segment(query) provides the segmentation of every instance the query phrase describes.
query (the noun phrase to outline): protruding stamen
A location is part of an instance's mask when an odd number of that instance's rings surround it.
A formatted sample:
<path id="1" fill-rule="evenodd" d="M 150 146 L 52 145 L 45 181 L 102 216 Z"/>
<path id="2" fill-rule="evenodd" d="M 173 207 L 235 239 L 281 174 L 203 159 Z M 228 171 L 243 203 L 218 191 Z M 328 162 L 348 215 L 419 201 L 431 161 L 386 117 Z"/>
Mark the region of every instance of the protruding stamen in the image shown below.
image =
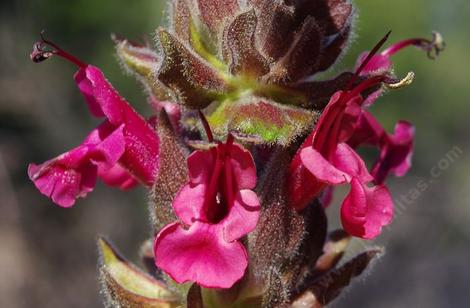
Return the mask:
<path id="1" fill-rule="evenodd" d="M 391 29 L 374 47 L 369 53 L 368 55 L 356 71 L 354 75 L 351 79 L 346 88 L 347 89 L 351 89 L 354 84 L 361 73 L 362 71 L 376 54 L 377 54 L 380 49 L 385 43 L 388 39 L 391 33 Z"/>
<path id="2" fill-rule="evenodd" d="M 414 72 L 409 72 L 405 77 L 397 82 L 393 83 L 385 82 L 384 84 L 387 88 L 394 89 L 399 89 L 403 87 L 409 86 L 414 80 L 415 74 Z"/>
<path id="3" fill-rule="evenodd" d="M 391 56 L 393 55 L 402 49 L 410 46 L 414 46 L 418 48 L 427 52 L 429 58 L 434 59 L 445 49 L 446 45 L 444 41 L 443 37 L 439 32 L 433 31 L 433 39 L 431 40 L 424 38 L 418 38 L 410 39 L 398 42 L 382 52 L 382 55 L 387 56 Z"/>
<path id="4" fill-rule="evenodd" d="M 209 142 L 214 142 L 214 140 L 212 132 L 209 124 L 205 116 L 201 110 L 198 110 L 198 112 L 200 119 L 202 123 L 207 136 Z"/>
<path id="5" fill-rule="evenodd" d="M 80 67 L 80 68 L 84 68 L 88 65 L 74 56 L 66 52 L 54 43 L 45 39 L 43 35 L 43 30 L 40 35 L 41 37 L 41 41 L 37 42 L 33 45 L 33 50 L 30 57 L 33 62 L 38 63 L 46 60 L 55 55 L 62 57 Z M 45 50 L 46 45 L 53 48 L 52 50 Z"/>

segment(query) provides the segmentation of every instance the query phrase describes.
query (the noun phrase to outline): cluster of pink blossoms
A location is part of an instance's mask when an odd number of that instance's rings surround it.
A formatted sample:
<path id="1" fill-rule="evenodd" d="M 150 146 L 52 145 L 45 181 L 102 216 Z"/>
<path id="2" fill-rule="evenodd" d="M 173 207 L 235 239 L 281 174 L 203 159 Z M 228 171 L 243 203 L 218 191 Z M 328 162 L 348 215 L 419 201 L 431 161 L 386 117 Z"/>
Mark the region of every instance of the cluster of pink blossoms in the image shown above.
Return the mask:
<path id="1" fill-rule="evenodd" d="M 249 250 L 252 232 L 259 235 L 270 228 L 261 217 L 269 207 L 262 197 L 279 191 L 263 191 L 257 184 L 258 177 L 276 164 L 275 153 L 285 151 L 290 158 L 285 174 L 279 173 L 285 195 L 286 206 L 294 215 L 307 216 L 310 208 L 319 200 L 324 208 L 328 207 L 335 186 L 348 183 L 350 190 L 341 205 L 341 219 L 344 230 L 350 235 L 365 239 L 374 239 L 393 218 L 393 199 L 384 183 L 388 175 L 403 176 L 410 169 L 414 135 L 414 127 L 406 121 L 397 122 L 394 133 L 388 133 L 367 109 L 380 97 L 385 87 L 398 88 L 411 82 L 412 74 L 401 80 L 391 74 L 391 56 L 404 47 L 415 46 L 428 51 L 440 52 L 440 37 L 436 34 L 434 40 L 414 39 L 400 42 L 379 53 L 388 36 L 371 51 L 360 55 L 354 73 L 345 73 L 330 81 L 306 82 L 301 78 L 330 67 L 343 48 L 350 30 L 351 6 L 345 1 L 322 9 L 321 14 L 331 14 L 337 18 L 321 31 L 311 17 L 302 13 L 291 25 L 299 28 L 290 48 L 284 47 L 285 56 L 272 46 L 284 44 L 272 32 L 258 54 L 253 42 L 256 38 L 254 25 L 264 16 L 259 9 L 267 7 L 280 16 L 290 16 L 283 6 L 269 6 L 269 1 L 253 1 L 253 10 L 238 14 L 238 4 L 230 0 L 214 12 L 203 1 L 199 2 L 202 19 L 210 31 L 216 31 L 225 26 L 224 39 L 224 59 L 231 63 L 227 67 L 205 48 L 203 38 L 190 20 L 192 7 L 186 6 L 185 1 L 175 1 L 174 8 L 176 37 L 160 29 L 160 37 L 165 59 L 161 62 L 158 55 L 146 47 L 132 44 L 125 40 L 117 40 L 118 53 L 122 60 L 149 87 L 149 100 L 156 115 L 146 119 L 137 113 L 126 100 L 117 93 L 98 68 L 84 63 L 46 39 L 35 44 L 31 59 L 40 62 L 54 55 L 62 57 L 79 66 L 74 78 L 92 115 L 103 120 L 78 147 L 40 165 L 31 164 L 27 172 L 39 191 L 61 207 L 72 207 L 77 200 L 92 191 L 98 177 L 106 184 L 126 190 L 141 184 L 161 192 L 155 196 L 157 218 L 165 209 L 165 200 L 169 199 L 170 213 L 155 223 L 154 255 L 156 267 L 178 283 L 193 282 L 205 288 L 230 288 L 256 270 L 250 269 L 251 259 L 260 254 Z M 172 181 L 168 162 L 173 154 L 186 156 L 186 166 L 179 167 L 183 172 L 183 181 Z M 377 160 L 370 170 L 356 151 L 360 146 L 375 146 L 380 150 Z M 304 57 L 320 43 L 317 54 L 320 60 L 312 70 L 303 68 L 297 57 Z M 184 25 L 192 31 L 187 43 L 179 43 L 185 35 Z M 297 106 L 290 106 L 283 103 L 290 95 Z M 234 22 L 227 25 L 221 22 L 233 14 Z M 169 123 L 166 133 L 160 133 L 159 127 Z M 300 122 L 300 130 L 290 123 L 297 118 Z M 248 100 L 242 96 L 247 92 L 255 94 Z M 209 106 L 212 102 L 219 102 L 215 110 Z M 312 33 L 318 36 L 311 42 Z M 251 104 L 258 96 L 263 98 Z M 245 124 L 237 126 L 242 118 Z"/>

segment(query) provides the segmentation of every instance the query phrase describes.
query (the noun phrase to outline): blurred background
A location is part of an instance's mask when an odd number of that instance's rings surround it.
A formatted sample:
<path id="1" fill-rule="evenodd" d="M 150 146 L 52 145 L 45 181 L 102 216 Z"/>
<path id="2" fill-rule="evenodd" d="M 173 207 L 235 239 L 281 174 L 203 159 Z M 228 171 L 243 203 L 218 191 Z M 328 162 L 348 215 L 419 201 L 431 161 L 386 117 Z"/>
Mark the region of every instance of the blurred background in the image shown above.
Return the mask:
<path id="1" fill-rule="evenodd" d="M 37 66 L 29 60 L 29 54 L 42 29 L 47 29 L 47 36 L 83 60 L 99 66 L 117 89 L 141 112 L 149 113 L 140 85 L 122 72 L 116 60 L 110 36 L 112 32 L 137 40 L 144 36 L 153 37 L 154 29 L 164 21 L 164 0 L 111 1 L 75 0 L 0 1 L 0 307 L 100 307 L 99 284 L 97 280 L 95 239 L 98 234 L 106 234 L 129 259 L 136 261 L 139 245 L 151 235 L 147 212 L 147 196 L 143 188 L 124 193 L 99 184 L 87 199 L 80 200 L 74 208 L 65 210 L 55 206 L 37 191 L 27 177 L 28 162 L 40 163 L 79 144 L 97 121 L 90 117 L 72 78 L 75 67 L 57 58 Z M 417 126 L 416 148 L 413 169 L 407 177 L 389 181 L 397 208 L 394 223 L 373 243 L 354 242 L 352 252 L 358 252 L 366 246 L 385 245 L 388 251 L 363 282 L 359 281 L 335 303 L 333 307 L 465 307 L 470 301 L 470 203 L 470 138 L 470 89 L 468 80 L 470 40 L 470 6 L 467 0 L 394 0 L 355 0 L 359 16 L 356 22 L 356 36 L 346 57 L 336 65 L 336 70 L 351 68 L 359 52 L 371 48 L 389 29 L 393 30 L 390 42 L 410 37 L 430 36 L 430 30 L 439 30 L 444 36 L 449 46 L 437 61 L 429 61 L 425 54 L 411 48 L 394 57 L 396 73 L 400 76 L 413 69 L 417 75 L 412 87 L 388 93 L 372 109 L 390 132 L 398 119 L 406 119 Z M 331 217 L 338 217 L 338 206 L 329 209 Z"/>

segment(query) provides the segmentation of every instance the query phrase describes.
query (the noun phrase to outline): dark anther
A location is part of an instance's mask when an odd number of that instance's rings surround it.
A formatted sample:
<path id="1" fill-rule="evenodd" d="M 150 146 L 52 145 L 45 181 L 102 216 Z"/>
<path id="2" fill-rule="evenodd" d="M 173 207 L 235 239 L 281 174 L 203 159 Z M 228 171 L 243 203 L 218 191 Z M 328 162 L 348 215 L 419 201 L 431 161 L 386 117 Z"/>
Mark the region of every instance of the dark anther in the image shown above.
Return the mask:
<path id="1" fill-rule="evenodd" d="M 41 40 L 41 42 L 36 42 L 33 46 L 33 50 L 30 55 L 31 60 L 36 63 L 39 63 L 44 61 L 55 55 L 55 51 L 44 50 L 44 44 Z"/>
<path id="2" fill-rule="evenodd" d="M 436 59 L 442 51 L 444 51 L 446 44 L 442 36 L 439 32 L 435 32 L 431 33 L 433 34 L 433 38 L 432 41 L 424 48 L 427 50 L 427 54 L 430 59 Z"/>
<path id="3" fill-rule="evenodd" d="M 86 64 L 77 58 L 70 54 L 66 52 L 53 42 L 49 41 L 44 38 L 44 30 L 40 32 L 41 41 L 37 42 L 33 45 L 33 50 L 30 56 L 31 60 L 36 63 L 42 62 L 42 61 L 46 60 L 55 55 L 62 57 L 67 60 L 82 68 L 86 67 Z M 46 50 L 45 47 L 48 46 L 52 49 L 50 50 Z"/>

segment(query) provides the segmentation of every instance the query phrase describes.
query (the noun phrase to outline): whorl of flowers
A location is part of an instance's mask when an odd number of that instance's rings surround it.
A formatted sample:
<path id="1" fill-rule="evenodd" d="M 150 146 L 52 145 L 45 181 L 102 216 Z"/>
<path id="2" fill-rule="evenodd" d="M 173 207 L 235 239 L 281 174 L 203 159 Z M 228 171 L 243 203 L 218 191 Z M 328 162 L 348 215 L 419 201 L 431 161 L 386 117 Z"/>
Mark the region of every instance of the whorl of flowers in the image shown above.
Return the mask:
<path id="1" fill-rule="evenodd" d="M 337 267 L 351 236 L 373 240 L 393 219 L 393 200 L 384 182 L 389 175 L 403 176 L 410 169 L 415 129 L 407 121 L 399 121 L 392 133 L 387 132 L 367 109 L 388 89 L 397 89 L 410 84 L 415 76 L 411 72 L 403 79 L 393 75 L 391 57 L 405 47 L 414 46 L 427 52 L 430 57 L 437 56 L 444 46 L 441 36 L 435 32 L 432 40 L 418 38 L 401 41 L 381 51 L 389 33 L 370 51 L 359 55 L 355 68 L 328 80 L 319 78 L 317 74 L 330 69 L 348 46 L 355 10 L 349 0 L 176 0 L 170 2 L 170 26 L 157 29 L 157 49 L 113 36 L 121 64 L 145 85 L 153 115 L 143 117 L 114 89 L 97 67 L 85 63 L 44 38 L 35 45 L 30 59 L 39 63 L 55 55 L 65 58 L 79 68 L 74 78 L 92 115 L 102 120 L 79 146 L 40 165 L 31 164 L 27 172 L 37 188 L 59 206 L 69 207 L 92 191 L 98 178 L 110 185 L 125 190 L 141 184 L 149 188 L 152 200 L 150 209 L 156 237 L 143 246 L 142 257 L 150 272 L 150 277 L 120 257 L 106 240 L 98 240 L 101 253 L 100 271 L 107 302 L 111 306 L 134 307 L 246 307 L 319 307 L 332 301 L 349 282 L 363 271 L 380 250 L 368 251 Z M 330 202 L 334 187 L 345 183 L 351 188 L 341 205 L 340 214 L 344 230 L 332 231 L 328 236 L 325 210 Z M 379 155 L 370 170 L 356 150 L 365 145 L 378 147 Z"/>

